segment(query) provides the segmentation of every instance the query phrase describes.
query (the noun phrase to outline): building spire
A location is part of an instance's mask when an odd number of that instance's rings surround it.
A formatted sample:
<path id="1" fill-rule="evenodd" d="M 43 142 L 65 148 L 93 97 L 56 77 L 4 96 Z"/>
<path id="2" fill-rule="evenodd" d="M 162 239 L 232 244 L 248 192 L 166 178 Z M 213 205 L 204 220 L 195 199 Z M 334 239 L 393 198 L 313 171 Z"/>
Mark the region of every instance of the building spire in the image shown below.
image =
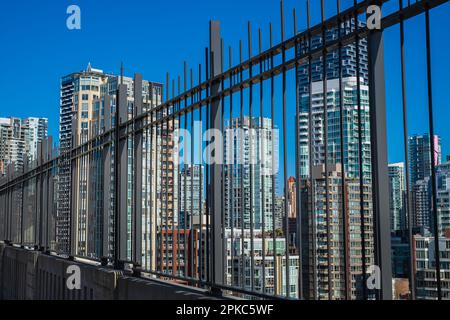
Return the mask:
<path id="1" fill-rule="evenodd" d="M 91 72 L 92 71 L 92 67 L 90 62 L 89 61 L 87 68 L 87 72 Z"/>

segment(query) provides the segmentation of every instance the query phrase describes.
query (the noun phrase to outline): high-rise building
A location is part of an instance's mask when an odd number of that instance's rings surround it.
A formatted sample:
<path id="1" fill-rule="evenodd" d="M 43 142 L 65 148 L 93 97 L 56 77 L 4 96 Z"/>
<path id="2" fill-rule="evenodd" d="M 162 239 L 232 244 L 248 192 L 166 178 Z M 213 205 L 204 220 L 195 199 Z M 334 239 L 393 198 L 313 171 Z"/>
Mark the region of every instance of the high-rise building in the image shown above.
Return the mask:
<path id="1" fill-rule="evenodd" d="M 360 83 L 359 92 L 361 107 L 357 106 L 358 87 L 357 78 L 343 78 L 342 83 L 343 95 L 345 99 L 342 107 L 343 151 L 341 144 L 341 132 L 339 124 L 340 118 L 340 91 L 338 79 L 327 80 L 328 95 L 326 113 L 328 124 L 325 128 L 325 117 L 323 87 L 323 82 L 312 82 L 312 101 L 311 120 L 309 116 L 309 94 L 302 95 L 301 100 L 302 105 L 299 120 L 300 148 L 305 152 L 300 163 L 300 171 L 302 175 L 302 206 L 303 223 L 302 231 L 310 236 L 302 241 L 304 254 L 318 259 L 304 259 L 306 276 L 305 283 L 311 283 L 310 290 L 305 289 L 305 297 L 311 298 L 318 297 L 325 299 L 342 299 L 346 297 L 360 298 L 361 296 L 363 257 L 368 267 L 373 259 L 374 244 L 373 239 L 372 182 L 368 86 Z M 367 252 L 364 257 L 356 249 L 348 251 L 347 261 L 354 261 L 355 267 L 351 272 L 343 269 L 344 257 L 344 240 L 350 238 L 361 239 L 361 228 L 364 223 L 366 233 L 365 238 Z M 350 212 L 355 215 L 353 228 L 345 228 L 342 217 L 345 206 L 345 212 Z M 345 194 L 348 200 L 342 202 L 342 172 L 345 172 L 344 185 L 349 187 Z M 326 155 L 328 160 L 328 171 L 333 178 L 327 182 L 324 176 Z M 361 115 L 362 137 L 359 136 L 358 116 Z M 334 241 L 328 233 L 327 228 L 332 228 L 332 235 L 342 240 Z M 344 286 L 344 271 L 351 280 Z M 324 246 L 329 247 L 330 252 L 319 253 Z M 361 193 L 364 193 L 364 205 L 361 210 Z M 361 214 L 364 209 L 364 221 L 355 217 Z M 360 240 L 351 243 L 361 245 Z M 362 165 L 358 153 L 361 153 Z M 334 270 L 329 273 L 323 270 Z M 310 149 L 313 153 L 310 159 Z M 324 241 L 319 245 L 318 240 Z"/>
<path id="2" fill-rule="evenodd" d="M 26 141 L 28 148 L 29 160 L 35 160 L 38 153 L 38 143 L 43 141 L 48 135 L 48 119 L 42 118 L 31 117 L 23 120 L 24 125 L 28 128 L 26 137 Z"/>
<path id="3" fill-rule="evenodd" d="M 180 210 L 178 219 L 180 228 L 185 229 L 192 229 L 193 226 L 199 219 L 205 197 L 202 186 L 202 182 L 205 174 L 203 173 L 204 167 L 200 165 L 184 165 L 179 174 L 179 184 L 180 188 L 179 193 L 179 204 Z"/>
<path id="4" fill-rule="evenodd" d="M 309 94 L 302 94 L 301 99 L 301 109 L 299 119 L 300 140 L 299 144 L 304 153 L 303 160 L 299 165 L 304 179 L 309 176 L 309 161 L 314 166 L 325 162 L 325 140 L 327 140 L 328 148 L 328 163 L 337 163 L 342 161 L 340 157 L 344 157 L 345 172 L 348 177 L 359 177 L 360 173 L 359 158 L 359 134 L 358 125 L 359 109 L 356 102 L 358 94 L 358 82 L 356 78 L 342 78 L 343 94 L 345 99 L 343 107 L 343 126 L 344 150 L 341 152 L 341 135 L 339 123 L 340 117 L 340 107 L 339 103 L 340 97 L 339 79 L 327 80 L 327 115 L 328 124 L 325 128 L 325 122 L 323 82 L 312 82 L 312 95 L 311 126 L 309 116 Z M 371 176 L 371 155 L 369 109 L 369 99 L 368 86 L 360 84 L 362 131 L 361 143 L 362 147 L 363 175 L 368 178 Z M 312 159 L 309 158 L 309 147 L 311 143 Z M 327 130 L 328 136 L 323 135 Z M 311 129 L 311 138 L 308 136 Z"/>
<path id="5" fill-rule="evenodd" d="M 102 255 L 110 256 L 113 250 L 113 196 L 110 197 L 110 203 L 105 203 L 103 193 L 113 194 L 111 190 L 103 190 L 103 179 L 104 171 L 101 152 L 93 152 L 68 163 L 60 165 L 58 176 L 57 222 L 57 241 L 60 251 L 69 252 L 69 229 L 70 213 L 75 228 L 74 233 L 74 254 L 98 258 Z M 61 85 L 60 153 L 66 153 L 74 147 L 85 143 L 99 134 L 105 132 L 106 121 L 110 121 L 110 128 L 115 126 L 116 93 L 121 80 L 127 87 L 128 117 L 132 117 L 134 110 L 134 79 L 105 73 L 101 70 L 92 68 L 90 63 L 86 70 L 74 73 L 62 78 Z M 161 103 L 162 85 L 142 80 L 143 111 L 147 111 Z M 110 230 L 103 230 L 103 206 L 110 206 Z M 127 229 L 127 257 L 131 257 L 131 220 L 129 217 Z M 111 119 L 105 119 L 105 100 L 106 96 L 110 97 L 110 109 Z M 127 140 L 127 147 L 129 151 L 128 163 L 132 163 L 133 138 Z M 109 247 L 105 253 L 102 246 L 103 236 L 108 237 Z M 144 142 L 143 159 L 150 159 L 146 154 L 152 152 Z M 112 149 L 111 162 L 111 179 L 113 179 L 114 153 Z M 130 180 L 127 185 L 131 186 L 132 166 L 128 166 Z M 128 203 L 128 214 L 131 215 L 132 204 Z M 149 169 L 149 163 L 143 163 L 143 168 Z M 150 196 L 148 191 L 143 187 L 143 194 Z M 148 202 L 143 198 L 143 210 Z"/>
<path id="6" fill-rule="evenodd" d="M 143 246 L 144 255 L 143 259 L 148 267 L 153 270 L 162 263 L 158 254 L 158 249 L 155 245 L 159 235 L 167 230 L 174 229 L 178 229 L 180 205 L 179 185 L 181 177 L 179 173 L 175 158 L 175 145 L 174 132 L 179 124 L 175 120 L 164 123 L 156 128 L 153 135 L 152 148 L 148 151 L 151 155 L 152 162 L 148 162 L 148 171 L 144 171 L 144 175 L 149 175 L 154 179 L 150 183 L 147 200 L 154 205 L 144 205 L 144 212 L 148 211 L 151 219 L 142 224 L 149 226 L 144 238 L 151 240 L 147 243 Z M 189 230 L 185 230 L 185 234 L 191 234 Z M 171 269 L 165 269 L 165 272 L 171 272 Z"/>
<path id="7" fill-rule="evenodd" d="M 172 274 L 181 277 L 199 278 L 200 263 L 200 259 L 199 255 L 200 251 L 198 246 L 200 237 L 200 233 L 198 229 L 180 229 L 176 228 L 162 228 L 161 230 L 157 235 L 156 254 L 157 262 L 155 271 L 172 275 Z"/>
<path id="8" fill-rule="evenodd" d="M 416 276 L 416 298 L 423 300 L 437 300 L 437 295 L 436 284 L 437 280 L 436 273 L 435 238 L 430 236 L 414 235 L 413 245 L 414 269 Z M 450 277 L 448 276 L 450 273 L 450 233 L 446 232 L 445 234 L 439 237 L 439 247 L 441 274 L 441 278 L 442 298 L 446 300 L 450 299 Z"/>
<path id="9" fill-rule="evenodd" d="M 281 195 L 275 195 L 274 210 L 273 215 L 274 219 L 275 233 L 280 236 L 284 235 L 284 229 L 285 221 L 284 217 L 285 207 L 285 197 Z"/>
<path id="10" fill-rule="evenodd" d="M 421 180 L 417 180 L 412 187 L 412 196 L 413 226 L 418 229 L 420 229 L 420 233 L 422 234 L 427 231 L 431 231 L 432 224 L 431 213 L 432 207 L 431 202 L 432 204 L 431 177 L 426 177 Z"/>
<path id="11" fill-rule="evenodd" d="M 430 135 L 426 133 L 422 135 L 414 135 L 409 138 L 408 142 L 409 164 L 409 173 L 410 177 L 409 181 L 411 193 L 411 204 L 412 208 L 413 224 L 419 233 L 423 235 L 428 232 L 433 232 L 434 228 L 434 223 L 432 217 L 432 183 L 431 179 L 432 175 L 432 163 L 436 168 L 441 162 L 441 138 L 435 134 L 430 140 Z M 440 194 L 442 198 L 445 191 L 441 189 Z M 436 150 L 432 150 L 432 139 Z"/>
<path id="12" fill-rule="evenodd" d="M 439 227 L 438 229 L 440 237 L 448 231 L 446 230 L 450 230 L 450 160 L 436 167 L 437 191 L 437 195 L 436 199 L 437 201 L 437 205 L 438 223 Z"/>
<path id="13" fill-rule="evenodd" d="M 298 275 L 299 255 L 293 255 L 289 256 L 290 280 L 290 285 L 283 284 L 281 279 L 284 279 L 286 270 L 286 237 L 284 223 L 286 217 L 285 204 L 285 198 L 275 192 L 278 161 L 278 131 L 272 129 L 273 124 L 271 119 L 242 117 L 233 119 L 225 125 L 224 148 L 224 203 L 227 249 L 227 269 L 226 280 L 229 285 L 243 286 L 249 291 L 252 287 L 252 282 L 255 290 L 272 294 L 288 295 L 292 297 L 298 297 Z M 267 242 L 273 241 L 274 235 L 277 239 L 277 245 L 283 243 L 284 249 L 277 256 L 268 251 L 263 254 L 270 246 Z M 244 275 L 244 279 L 237 275 Z M 263 237 L 268 238 L 263 241 Z"/>
<path id="14" fill-rule="evenodd" d="M 433 162 L 435 166 L 439 165 L 441 162 L 441 141 L 440 137 L 436 135 L 433 137 L 435 150 L 431 151 L 431 142 L 429 134 L 422 135 L 414 135 L 410 137 L 408 141 L 409 157 L 409 165 L 410 181 L 409 181 L 411 188 L 419 181 L 431 176 L 432 164 L 431 160 L 433 155 Z"/>
<path id="15" fill-rule="evenodd" d="M 185 276 L 198 277 L 200 269 L 199 249 L 198 242 L 202 231 L 206 225 L 206 221 L 200 222 L 201 217 L 205 220 L 206 216 L 204 209 L 205 197 L 202 186 L 204 175 L 204 167 L 201 165 L 194 165 L 182 164 L 179 170 L 178 178 L 178 182 L 173 182 L 180 187 L 175 192 L 172 203 L 174 210 L 173 222 L 168 218 L 166 223 L 164 215 L 158 225 L 156 251 L 157 269 L 170 274 L 174 273 L 178 276 Z M 161 213 L 165 214 L 164 209 L 164 203 L 160 203 L 163 207 Z M 174 202 L 178 199 L 178 203 Z"/>
<path id="16" fill-rule="evenodd" d="M 274 216 L 272 208 L 274 203 L 272 191 L 275 186 L 273 177 L 276 173 L 277 157 L 273 154 L 278 152 L 278 136 L 272 128 L 272 120 L 267 118 L 253 118 L 246 117 L 233 119 L 226 126 L 226 133 L 224 139 L 224 159 L 227 159 L 224 169 L 225 192 L 224 192 L 226 227 L 230 227 L 260 230 L 264 227 L 265 232 L 273 230 Z"/>
<path id="17" fill-rule="evenodd" d="M 389 200 L 391 219 L 391 232 L 401 231 L 406 229 L 406 222 L 405 201 L 406 191 L 405 180 L 404 163 L 397 163 L 393 164 L 389 164 L 388 168 L 389 174 Z"/>
<path id="18" fill-rule="evenodd" d="M 299 298 L 299 283 L 298 279 L 299 261 L 299 255 L 290 255 L 286 258 L 286 239 L 283 237 L 275 237 L 275 246 L 273 237 L 265 237 L 263 240 L 261 231 L 254 232 L 254 237 L 252 241 L 250 230 L 245 230 L 242 237 L 242 230 L 235 230 L 232 239 L 230 229 L 226 229 L 227 246 L 226 269 L 226 281 L 229 286 L 242 287 L 249 291 L 261 292 L 272 295 L 288 296 L 292 298 Z M 289 284 L 286 286 L 286 261 L 289 261 Z"/>
<path id="19" fill-rule="evenodd" d="M 346 299 L 347 296 L 353 299 L 360 299 L 362 294 L 362 286 L 363 262 L 368 266 L 374 263 L 374 249 L 373 220 L 372 212 L 367 209 L 362 222 L 360 203 L 361 188 L 359 178 L 347 178 L 343 182 L 342 164 L 328 165 L 328 171 L 325 170 L 325 165 L 315 166 L 313 170 L 312 181 L 302 188 L 302 212 L 306 212 L 302 218 L 302 237 L 304 245 L 302 249 L 304 264 L 304 293 L 306 297 L 321 299 Z M 369 185 L 363 185 L 363 191 L 364 207 L 370 207 L 371 197 L 371 189 Z M 363 241 L 362 226 L 364 222 L 364 245 L 366 249 L 366 255 L 362 254 Z M 345 199 L 345 211 L 340 210 L 343 206 L 342 199 Z M 348 278 L 347 291 L 345 280 L 346 274 Z M 312 189 L 314 192 L 313 203 L 311 199 Z M 347 268 L 344 264 L 347 259 Z M 329 210 L 325 210 L 328 205 Z"/>
<path id="20" fill-rule="evenodd" d="M 343 47 L 341 53 L 342 67 L 341 72 L 342 78 L 357 77 L 356 45 L 352 43 Z M 368 64 L 368 44 L 366 39 L 360 39 L 359 50 L 359 63 L 360 69 L 359 76 L 364 79 L 364 84 L 367 84 L 369 71 Z M 326 56 L 327 65 L 326 70 L 326 79 L 330 80 L 339 78 L 339 52 L 335 50 L 330 52 Z M 307 63 L 299 66 L 299 81 L 300 95 L 309 93 L 309 67 Z M 319 82 L 323 80 L 323 57 L 321 56 L 312 60 L 312 75 L 311 82 Z M 350 19 L 341 24 L 341 33 L 349 32 L 355 28 L 355 19 Z M 326 42 L 338 41 L 338 34 L 337 27 L 326 31 Z M 319 48 L 322 44 L 322 38 L 320 34 L 311 38 L 311 47 L 313 50 Z M 300 53 L 307 53 L 309 49 L 309 43 L 306 41 L 300 44 Z M 359 22 L 360 27 L 364 26 L 363 22 Z"/>
<path id="21" fill-rule="evenodd" d="M 9 118 L 7 119 L 0 119 L 0 168 L 3 169 L 2 174 L 5 174 L 6 167 L 10 164 L 14 164 L 15 170 L 17 170 L 23 167 L 23 157 L 26 151 L 25 135 L 25 131 L 23 127 L 20 119 L 16 118 Z"/>
<path id="22" fill-rule="evenodd" d="M 92 120 L 94 111 L 93 102 L 99 98 L 101 85 L 107 83 L 108 76 L 101 70 L 93 69 L 89 63 L 86 70 L 69 74 L 61 79 L 60 98 L 60 128 L 59 132 L 60 148 L 60 153 L 64 154 L 68 152 L 77 145 L 88 141 L 93 136 L 93 132 L 89 130 L 89 125 Z M 69 253 L 70 251 L 69 245 L 72 184 L 72 166 L 69 161 L 60 165 L 58 171 L 56 240 L 59 251 Z M 87 211 L 86 204 L 88 192 L 86 179 L 88 175 L 86 160 L 83 159 L 84 167 L 79 173 L 80 185 L 73 189 L 77 191 L 84 206 L 83 213 Z M 89 250 L 87 247 L 86 239 L 76 241 L 81 254 Z M 74 206 L 78 207 L 78 202 L 75 200 Z M 82 238 L 79 233 L 77 238 Z"/>
<path id="23" fill-rule="evenodd" d="M 370 266 L 374 261 L 374 248 L 372 192 L 372 171 L 368 74 L 368 48 L 366 39 L 361 39 L 357 49 L 354 43 L 343 47 L 341 53 L 336 50 L 327 53 L 325 64 L 323 57 L 313 58 L 311 62 L 300 65 L 298 76 L 299 84 L 299 163 L 301 204 L 302 252 L 304 295 L 305 299 L 359 299 L 363 297 L 364 276 L 363 266 Z M 353 18 L 341 24 L 341 31 L 345 33 L 353 30 L 356 24 Z M 326 42 L 337 40 L 338 34 L 337 29 L 326 31 Z M 311 49 L 319 47 L 323 40 L 320 35 L 312 38 Z M 300 44 L 300 53 L 308 52 L 310 46 L 307 40 Z"/>
<path id="24" fill-rule="evenodd" d="M 7 165 L 14 164 L 15 170 L 23 169 L 24 159 L 27 161 L 31 161 L 36 160 L 38 143 L 42 142 L 47 137 L 48 125 L 48 120 L 45 118 L 31 118 L 21 119 L 12 117 L 10 118 L 0 118 L 0 175 L 5 173 L 4 171 Z"/>
<path id="25" fill-rule="evenodd" d="M 422 180 L 417 180 L 413 186 L 412 197 L 413 213 L 414 223 L 416 227 L 420 227 L 420 234 L 414 235 L 413 247 L 414 269 L 416 277 L 416 296 L 418 299 L 433 300 L 437 300 L 436 283 L 436 241 L 435 237 L 438 237 L 439 245 L 442 297 L 444 299 L 450 299 L 450 277 L 447 275 L 450 274 L 450 170 L 450 161 L 440 164 L 440 155 L 438 151 L 434 152 L 435 170 L 437 193 L 436 198 L 438 225 L 436 230 L 434 223 L 432 205 L 432 195 L 430 161 L 430 157 L 429 138 L 416 138 L 411 139 L 410 156 L 416 155 L 419 163 L 415 167 L 418 171 L 417 175 L 420 177 L 425 176 Z M 440 151 L 439 138 L 435 136 L 435 142 Z M 428 156 L 421 154 L 424 149 Z"/>

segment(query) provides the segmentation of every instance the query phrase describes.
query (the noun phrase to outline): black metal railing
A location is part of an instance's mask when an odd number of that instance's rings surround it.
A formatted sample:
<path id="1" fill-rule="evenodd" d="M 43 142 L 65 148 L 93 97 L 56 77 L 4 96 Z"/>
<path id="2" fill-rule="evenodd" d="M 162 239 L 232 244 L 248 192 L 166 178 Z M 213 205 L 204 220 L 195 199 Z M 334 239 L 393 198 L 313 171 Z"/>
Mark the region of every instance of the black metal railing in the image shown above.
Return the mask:
<path id="1" fill-rule="evenodd" d="M 336 14 L 327 19 L 325 3 L 321 0 L 321 23 L 311 27 L 311 5 L 307 0 L 305 30 L 298 33 L 297 14 L 294 9 L 293 36 L 287 39 L 284 7 L 281 3 L 280 44 L 274 45 L 272 24 L 266 51 L 261 28 L 258 32 L 257 54 L 253 54 L 252 27 L 248 28 L 248 57 L 244 60 L 243 43 L 239 45 L 239 63 L 234 64 L 231 46 L 227 58 L 218 22 L 210 22 L 210 47 L 205 49 L 205 64 L 198 66 L 198 81 L 195 85 L 194 71 L 184 64 L 184 75 L 171 83 L 167 74 L 165 102 L 159 104 L 142 98 L 142 75 L 134 76 L 132 91 L 123 83 L 118 84 L 116 94 L 98 97 L 99 111 L 85 137 L 74 120 L 72 150 L 57 154 L 50 139 L 40 144 L 36 162 L 26 160 L 22 169 L 10 163 L 0 183 L 0 239 L 29 248 L 96 260 L 119 269 L 131 264 L 138 276 L 141 271 L 155 277 L 207 288 L 214 292 L 251 298 L 332 299 L 392 299 L 391 241 L 385 84 L 384 31 L 399 24 L 401 31 L 401 55 L 405 156 L 408 160 L 408 142 L 404 45 L 404 21 L 426 14 L 427 55 L 430 137 L 435 135 L 433 128 L 429 11 L 444 4 L 446 0 L 398 2 L 398 7 L 381 20 L 382 30 L 368 30 L 364 18 L 368 7 L 397 1 L 356 1 L 344 10 L 339 0 L 326 3 L 335 6 Z M 409 276 L 410 298 L 416 297 L 415 237 L 412 208 L 407 203 L 404 214 L 408 222 Z M 438 229 L 436 162 L 431 161 L 433 224 Z M 437 299 L 443 298 L 439 244 L 440 238 L 435 233 Z M 367 285 L 375 273 L 374 266 L 380 270 L 379 286 L 371 287 Z M 406 200 L 410 204 L 411 196 L 407 162 Z M 431 150 L 436 150 L 435 139 L 430 139 Z"/>

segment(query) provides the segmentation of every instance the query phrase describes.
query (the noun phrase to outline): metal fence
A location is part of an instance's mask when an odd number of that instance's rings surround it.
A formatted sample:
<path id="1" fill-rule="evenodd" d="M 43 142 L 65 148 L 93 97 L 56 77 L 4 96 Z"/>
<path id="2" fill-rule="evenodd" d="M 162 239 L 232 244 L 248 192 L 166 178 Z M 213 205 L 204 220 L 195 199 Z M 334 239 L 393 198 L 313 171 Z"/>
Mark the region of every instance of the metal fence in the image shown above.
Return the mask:
<path id="1" fill-rule="evenodd" d="M 98 109 L 89 128 L 81 128 L 74 118 L 72 131 L 72 151 L 59 154 L 52 149 L 51 139 L 40 144 L 37 160 L 31 164 L 26 158 L 22 169 L 11 163 L 0 183 L 0 239 L 29 248 L 100 261 L 119 269 L 131 265 L 136 275 L 145 274 L 241 297 L 309 299 L 392 299 L 391 218 L 386 118 L 384 47 L 384 31 L 399 24 L 402 70 L 405 159 L 409 157 L 408 142 L 404 46 L 404 21 L 425 14 L 429 106 L 429 136 L 434 137 L 433 124 L 430 49 L 429 11 L 448 1 L 356 1 L 341 9 L 341 1 L 326 1 L 326 5 L 335 6 L 336 15 L 326 18 L 324 0 L 321 0 L 321 23 L 312 27 L 310 2 L 306 1 L 306 31 L 298 32 L 296 10 L 293 15 L 293 36 L 287 37 L 283 3 L 281 9 L 280 44 L 275 44 L 272 24 L 266 40 L 259 28 L 257 46 L 253 42 L 252 28 L 249 22 L 246 59 L 241 41 L 236 64 L 231 47 L 225 50 L 218 22 L 210 22 L 210 47 L 205 49 L 205 63 L 195 71 L 184 66 L 184 75 L 171 82 L 167 75 L 165 102 L 157 105 L 142 96 L 142 75 L 135 75 L 132 89 L 120 82 L 116 94 L 98 97 Z M 381 20 L 382 30 L 369 30 L 364 23 L 368 5 L 394 2 L 398 6 Z M 415 236 L 411 206 L 405 205 L 410 257 L 409 277 L 412 299 L 416 292 L 414 249 Z M 440 237 L 434 237 L 436 252 L 436 298 L 448 297 L 448 290 L 443 297 L 439 245 Z M 434 231 L 438 229 L 436 164 L 431 160 Z M 61 193 L 67 194 L 68 204 L 59 204 Z M 412 201 L 411 190 L 406 190 L 406 201 Z M 70 215 L 64 216 L 61 207 L 70 208 Z M 410 188 L 407 162 L 406 185 Z M 436 150 L 433 138 L 430 150 Z"/>

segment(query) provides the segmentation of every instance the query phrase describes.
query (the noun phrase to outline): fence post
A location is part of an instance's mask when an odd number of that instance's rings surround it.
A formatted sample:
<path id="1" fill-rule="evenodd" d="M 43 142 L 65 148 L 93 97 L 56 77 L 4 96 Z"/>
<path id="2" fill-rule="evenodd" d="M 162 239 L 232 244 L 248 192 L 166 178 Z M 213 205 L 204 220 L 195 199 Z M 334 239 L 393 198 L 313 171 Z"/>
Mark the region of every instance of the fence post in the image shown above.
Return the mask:
<path id="1" fill-rule="evenodd" d="M 106 144 L 103 148 L 103 222 L 102 245 L 102 254 L 103 258 L 109 258 L 109 238 L 110 230 L 111 188 L 111 143 L 113 139 L 112 133 L 109 137 L 110 141 L 110 144 Z M 111 130 L 111 97 L 107 94 L 104 99 L 104 131 L 105 133 Z"/>
<path id="2" fill-rule="evenodd" d="M 222 164 L 218 164 L 214 163 L 209 165 L 210 169 L 210 194 L 211 200 L 210 205 L 212 233 L 211 238 L 212 243 L 210 252 L 211 256 L 212 280 L 213 284 L 222 285 L 224 277 L 223 262 L 223 253 L 222 241 L 224 241 L 222 229 L 222 189 L 221 173 L 223 169 Z M 210 65 L 212 78 L 220 74 L 222 57 L 221 56 L 221 45 L 220 22 L 216 21 L 210 21 L 210 42 L 211 58 Z M 222 130 L 222 114 L 220 109 L 221 101 L 220 97 L 211 101 L 210 108 L 210 129 L 215 129 Z M 213 96 L 219 93 L 221 83 L 220 79 L 212 82 L 210 91 L 210 95 Z"/>
<path id="3" fill-rule="evenodd" d="M 383 32 L 375 31 L 371 31 L 368 37 L 369 47 L 369 81 L 370 115 L 371 139 L 373 171 L 373 195 L 376 253 L 376 261 L 381 271 L 381 281 L 380 298 L 383 300 L 392 300 L 392 283 L 390 229 L 389 192 L 388 162 L 387 153 L 386 99 L 385 90 L 384 59 L 384 43 Z"/>
<path id="4" fill-rule="evenodd" d="M 117 92 L 116 105 L 116 115 L 115 166 L 115 188 L 114 192 L 115 202 L 115 265 L 116 269 L 122 269 L 122 262 L 126 260 L 127 256 L 127 215 L 128 175 L 128 137 L 126 136 L 121 140 L 122 133 L 126 133 L 126 129 L 121 131 L 120 125 L 124 124 L 128 119 L 127 85 L 123 84 L 119 84 Z"/>
<path id="5" fill-rule="evenodd" d="M 143 171 L 142 161 L 143 149 L 143 131 L 140 131 L 134 134 L 134 206 L 133 213 L 134 211 L 133 224 L 134 241 L 133 244 L 133 262 L 142 265 L 142 185 L 143 181 L 142 177 Z M 142 113 L 142 74 L 135 74 L 134 81 L 134 117 L 139 117 Z M 143 120 L 142 119 L 135 121 L 134 130 L 140 130 L 142 127 Z"/>

